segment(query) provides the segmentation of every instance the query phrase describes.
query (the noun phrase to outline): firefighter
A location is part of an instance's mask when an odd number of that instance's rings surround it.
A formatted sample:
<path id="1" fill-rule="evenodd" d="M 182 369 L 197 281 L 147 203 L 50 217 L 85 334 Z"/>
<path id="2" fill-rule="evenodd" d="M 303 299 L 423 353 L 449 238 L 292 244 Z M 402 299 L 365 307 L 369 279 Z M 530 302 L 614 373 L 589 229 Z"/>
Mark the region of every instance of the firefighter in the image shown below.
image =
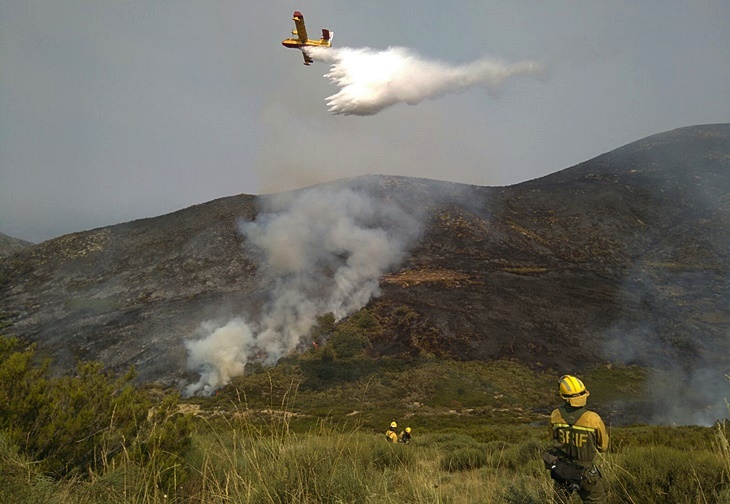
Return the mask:
<path id="1" fill-rule="evenodd" d="M 400 433 L 398 437 L 398 441 L 403 443 L 405 444 L 409 444 L 411 440 L 411 428 L 406 426 L 405 430 Z"/>
<path id="2" fill-rule="evenodd" d="M 543 457 L 547 465 L 551 470 L 551 476 L 555 481 L 555 489 L 558 502 L 565 503 L 569 502 L 572 491 L 576 491 L 583 503 L 606 503 L 606 489 L 601 473 L 595 463 L 597 453 L 608 450 L 609 439 L 604 423 L 598 414 L 585 408 L 589 393 L 582 381 L 574 376 L 566 375 L 559 379 L 559 392 L 564 401 L 563 405 L 553 410 L 550 419 L 550 426 L 553 443 L 552 449 Z"/>
<path id="3" fill-rule="evenodd" d="M 389 428 L 385 433 L 386 439 L 388 442 L 395 443 L 398 441 L 398 436 L 396 432 L 397 427 L 397 423 L 394 421 L 392 421 Z"/>

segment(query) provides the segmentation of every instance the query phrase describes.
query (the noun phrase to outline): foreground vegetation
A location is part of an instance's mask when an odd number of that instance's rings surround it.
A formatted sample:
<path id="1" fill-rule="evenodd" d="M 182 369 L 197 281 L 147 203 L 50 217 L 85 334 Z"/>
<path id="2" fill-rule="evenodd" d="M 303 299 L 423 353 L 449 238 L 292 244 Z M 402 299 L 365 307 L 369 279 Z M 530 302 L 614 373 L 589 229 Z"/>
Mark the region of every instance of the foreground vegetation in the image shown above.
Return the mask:
<path id="1" fill-rule="evenodd" d="M 409 445 L 388 445 L 381 436 L 358 429 L 341 430 L 325 423 L 307 434 L 291 433 L 285 417 L 272 417 L 263 425 L 243 415 L 214 424 L 199 424 L 180 467 L 183 478 L 171 485 L 160 469 L 123 455 L 113 464 L 75 476 L 57 479 L 40 471 L 37 465 L 5 442 L 0 443 L 0 498 L 1 502 L 121 503 L 131 502 L 146 503 L 176 502 L 183 503 L 345 503 L 475 503 L 479 502 L 550 503 L 551 483 L 538 456 L 545 440 L 537 430 L 507 428 L 509 437 L 521 440 L 480 442 L 465 434 L 425 434 Z M 610 485 L 609 503 L 654 503 L 730 502 L 728 451 L 717 443 L 728 438 L 723 430 L 675 428 L 659 443 L 648 429 L 614 429 L 614 440 L 634 440 L 603 458 L 601 467 Z M 686 442 L 687 446 L 673 446 L 675 432 Z"/>
<path id="2" fill-rule="evenodd" d="M 513 362 L 461 363 L 424 357 L 417 359 L 368 359 L 361 351 L 367 343 L 356 336 L 288 358 L 272 369 L 254 368 L 212 397 L 181 401 L 173 390 L 133 386 L 133 371 L 120 378 L 106 375 L 98 364 L 82 363 L 72 376 L 52 377 L 32 347 L 23 348 L 14 339 L 0 339 L 0 502 L 111 503 L 465 503 L 479 502 L 550 503 L 552 484 L 539 456 L 549 441 L 545 418 L 555 400 L 555 373 L 534 371 Z M 730 503 L 730 424 L 719 423 L 712 427 L 610 426 L 611 450 L 601 460 L 602 471 L 610 485 L 609 503 Z M 641 393 L 644 375 L 641 369 L 603 367 L 589 371 L 587 381 L 594 383 L 591 398 L 607 409 L 617 394 L 625 399 Z M 390 445 L 384 439 L 383 430 L 392 419 L 415 428 L 411 445 Z"/>

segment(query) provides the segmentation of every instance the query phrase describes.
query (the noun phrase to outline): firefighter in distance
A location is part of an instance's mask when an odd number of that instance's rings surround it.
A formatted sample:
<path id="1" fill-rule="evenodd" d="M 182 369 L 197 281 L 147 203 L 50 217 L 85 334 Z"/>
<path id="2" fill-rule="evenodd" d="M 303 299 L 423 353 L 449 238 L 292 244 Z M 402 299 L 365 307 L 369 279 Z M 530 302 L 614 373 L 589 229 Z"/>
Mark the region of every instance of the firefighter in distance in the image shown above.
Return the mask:
<path id="1" fill-rule="evenodd" d="M 397 443 L 398 439 L 398 435 L 396 432 L 397 427 L 397 423 L 394 421 L 392 421 L 388 430 L 386 431 L 385 436 L 387 441 L 393 443 Z"/>

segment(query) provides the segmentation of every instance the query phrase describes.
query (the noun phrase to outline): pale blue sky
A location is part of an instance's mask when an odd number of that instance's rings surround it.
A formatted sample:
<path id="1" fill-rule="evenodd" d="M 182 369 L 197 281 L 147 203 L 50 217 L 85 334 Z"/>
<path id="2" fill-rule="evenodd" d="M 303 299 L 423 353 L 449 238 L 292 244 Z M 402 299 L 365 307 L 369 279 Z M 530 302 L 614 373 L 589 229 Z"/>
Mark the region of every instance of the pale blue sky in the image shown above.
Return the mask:
<path id="1" fill-rule="evenodd" d="M 120 2 L 0 0 L 0 232 L 36 242 L 71 232 L 155 216 L 228 195 L 269 193 L 365 173 L 406 175 L 483 185 L 509 185 L 561 170 L 648 135 L 683 126 L 730 121 L 730 3 L 725 0 L 666 1 L 451 1 L 367 1 L 304 0 L 296 2 L 130 0 Z M 551 68 L 549 80 L 516 79 L 497 100 L 478 88 L 414 106 L 397 105 L 371 117 L 331 116 L 323 100 L 338 90 L 322 76 L 328 69 L 323 63 L 303 67 L 300 54 L 279 44 L 291 31 L 293 10 L 302 10 L 311 34 L 326 26 L 335 32 L 335 46 L 384 48 L 404 45 L 425 57 L 459 65 L 484 56 L 506 60 L 545 59 Z"/>

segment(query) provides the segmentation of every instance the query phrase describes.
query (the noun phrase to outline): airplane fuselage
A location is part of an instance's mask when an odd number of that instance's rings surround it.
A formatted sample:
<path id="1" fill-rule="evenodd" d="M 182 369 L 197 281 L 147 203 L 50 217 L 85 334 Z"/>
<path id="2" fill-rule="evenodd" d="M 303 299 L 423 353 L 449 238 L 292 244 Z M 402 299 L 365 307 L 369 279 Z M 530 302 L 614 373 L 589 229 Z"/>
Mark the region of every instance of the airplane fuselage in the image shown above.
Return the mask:
<path id="1" fill-rule="evenodd" d="M 331 47 L 331 43 L 329 41 L 315 40 L 308 39 L 308 40 L 303 42 L 298 39 L 285 39 L 282 43 L 285 47 L 290 48 L 296 48 L 300 49 L 306 46 L 312 46 Z"/>

